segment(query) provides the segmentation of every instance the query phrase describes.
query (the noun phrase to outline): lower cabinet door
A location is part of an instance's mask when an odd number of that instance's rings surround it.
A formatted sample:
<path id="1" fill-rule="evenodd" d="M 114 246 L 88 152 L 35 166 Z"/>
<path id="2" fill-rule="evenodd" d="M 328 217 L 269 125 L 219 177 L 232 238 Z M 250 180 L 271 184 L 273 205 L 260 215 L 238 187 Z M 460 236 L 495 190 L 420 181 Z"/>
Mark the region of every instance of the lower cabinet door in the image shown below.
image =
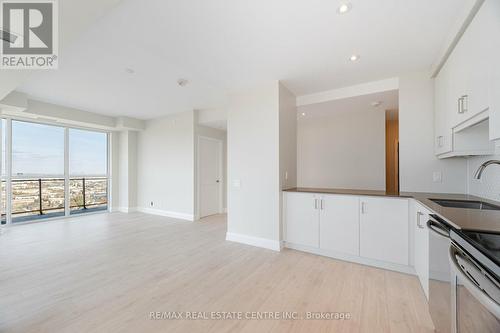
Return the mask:
<path id="1" fill-rule="evenodd" d="M 301 245 L 315 248 L 319 248 L 319 209 L 320 207 L 319 196 L 315 194 L 289 192 L 285 194 L 286 213 L 285 222 L 285 233 L 286 241 L 297 245 Z"/>
<path id="2" fill-rule="evenodd" d="M 355 196 L 323 195 L 321 200 L 320 209 L 320 248 L 326 250 L 359 256 L 359 198 Z"/>
<path id="3" fill-rule="evenodd" d="M 423 290 L 427 298 L 429 294 L 429 232 L 427 226 L 427 222 L 429 218 L 429 211 L 419 204 L 415 203 L 416 208 L 414 212 L 414 236 L 415 242 L 414 246 L 415 270 L 420 281 Z"/>
<path id="4" fill-rule="evenodd" d="M 360 254 L 362 257 L 404 265 L 409 265 L 408 232 L 408 199 L 360 197 Z"/>

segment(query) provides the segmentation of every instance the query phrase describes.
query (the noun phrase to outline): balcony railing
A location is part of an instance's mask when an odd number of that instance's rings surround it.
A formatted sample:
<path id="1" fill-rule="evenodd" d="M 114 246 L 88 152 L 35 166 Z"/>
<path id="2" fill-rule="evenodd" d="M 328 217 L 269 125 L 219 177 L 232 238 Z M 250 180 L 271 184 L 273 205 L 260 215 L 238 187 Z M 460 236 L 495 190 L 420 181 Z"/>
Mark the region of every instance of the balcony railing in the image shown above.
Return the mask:
<path id="1" fill-rule="evenodd" d="M 57 213 L 64 213 L 65 205 L 65 180 L 62 178 L 43 178 L 33 179 L 12 179 L 12 211 L 13 221 L 15 216 L 36 216 L 51 215 Z M 84 177 L 80 178 L 70 178 L 69 182 L 70 196 L 70 208 L 71 212 L 93 210 L 97 208 L 106 208 L 108 203 L 108 181 L 106 177 Z M 5 191 L 5 182 L 2 182 L 2 190 Z M 5 209 L 2 213 L 3 218 L 5 214 Z M 2 195 L 3 199 L 7 196 Z"/>

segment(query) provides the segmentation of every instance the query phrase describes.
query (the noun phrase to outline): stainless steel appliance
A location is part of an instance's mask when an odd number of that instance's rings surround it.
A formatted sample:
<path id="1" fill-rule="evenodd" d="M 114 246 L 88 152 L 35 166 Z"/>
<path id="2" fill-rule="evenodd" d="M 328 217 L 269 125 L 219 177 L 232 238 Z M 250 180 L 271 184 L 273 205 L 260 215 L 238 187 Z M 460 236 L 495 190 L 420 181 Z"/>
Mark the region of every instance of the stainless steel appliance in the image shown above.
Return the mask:
<path id="1" fill-rule="evenodd" d="M 487 333 L 500 332 L 500 234 L 483 232 L 456 230 L 451 230 L 450 235 L 452 242 L 449 252 L 449 259 L 452 277 L 451 282 L 452 308 L 452 331 L 462 333 L 476 332 Z"/>
<path id="2" fill-rule="evenodd" d="M 431 215 L 427 224 L 429 231 L 429 309 L 435 328 L 436 332 L 443 333 L 449 333 L 452 329 L 452 315 L 451 292 L 451 274 L 449 260 L 449 251 L 451 242 L 450 237 L 451 226 L 435 215 Z"/>

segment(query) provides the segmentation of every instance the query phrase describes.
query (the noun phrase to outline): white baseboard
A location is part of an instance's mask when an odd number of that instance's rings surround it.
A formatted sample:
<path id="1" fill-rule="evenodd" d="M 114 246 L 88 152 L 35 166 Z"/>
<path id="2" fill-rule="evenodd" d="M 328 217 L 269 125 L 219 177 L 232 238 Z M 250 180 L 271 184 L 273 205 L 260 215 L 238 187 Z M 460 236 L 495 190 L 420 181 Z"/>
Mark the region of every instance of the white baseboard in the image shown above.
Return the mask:
<path id="1" fill-rule="evenodd" d="M 111 212 L 116 212 L 129 213 L 136 212 L 139 210 L 135 207 L 112 207 L 110 211 Z"/>
<path id="2" fill-rule="evenodd" d="M 276 251 L 281 251 L 280 241 L 261 238 L 250 236 L 239 234 L 227 232 L 226 235 L 226 240 L 229 241 L 245 244 L 268 249 Z"/>
<path id="3" fill-rule="evenodd" d="M 414 268 L 410 266 L 386 262 L 378 260 L 367 258 L 362 257 L 354 255 L 342 253 L 315 248 L 310 247 L 287 242 L 284 242 L 284 246 L 287 248 L 332 258 L 364 265 L 395 271 L 412 275 L 416 275 Z"/>
<path id="4" fill-rule="evenodd" d="M 136 210 L 143 213 L 162 216 L 178 219 L 190 221 L 194 221 L 194 216 L 193 214 L 189 214 L 176 212 L 168 211 L 157 209 L 141 207 L 138 207 Z"/>

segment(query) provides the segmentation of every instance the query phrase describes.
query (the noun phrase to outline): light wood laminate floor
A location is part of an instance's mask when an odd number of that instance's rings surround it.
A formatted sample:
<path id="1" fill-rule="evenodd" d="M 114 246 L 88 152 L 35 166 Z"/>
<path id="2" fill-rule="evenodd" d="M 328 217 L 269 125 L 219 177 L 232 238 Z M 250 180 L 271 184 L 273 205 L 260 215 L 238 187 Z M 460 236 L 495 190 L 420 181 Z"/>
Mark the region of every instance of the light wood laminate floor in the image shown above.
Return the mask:
<path id="1" fill-rule="evenodd" d="M 425 306 L 425 298 L 415 277 L 290 250 L 277 252 L 225 241 L 226 224 L 225 216 L 215 216 L 193 223 L 139 213 L 111 213 L 5 228 L 0 236 L 0 332 L 287 332 L 432 332 L 432 325 Z M 150 320 L 150 312 L 170 312 L 174 311 L 226 312 L 241 311 L 245 316 L 254 311 L 269 312 L 292 311 L 303 317 L 308 312 L 349 312 L 350 320 Z"/>

